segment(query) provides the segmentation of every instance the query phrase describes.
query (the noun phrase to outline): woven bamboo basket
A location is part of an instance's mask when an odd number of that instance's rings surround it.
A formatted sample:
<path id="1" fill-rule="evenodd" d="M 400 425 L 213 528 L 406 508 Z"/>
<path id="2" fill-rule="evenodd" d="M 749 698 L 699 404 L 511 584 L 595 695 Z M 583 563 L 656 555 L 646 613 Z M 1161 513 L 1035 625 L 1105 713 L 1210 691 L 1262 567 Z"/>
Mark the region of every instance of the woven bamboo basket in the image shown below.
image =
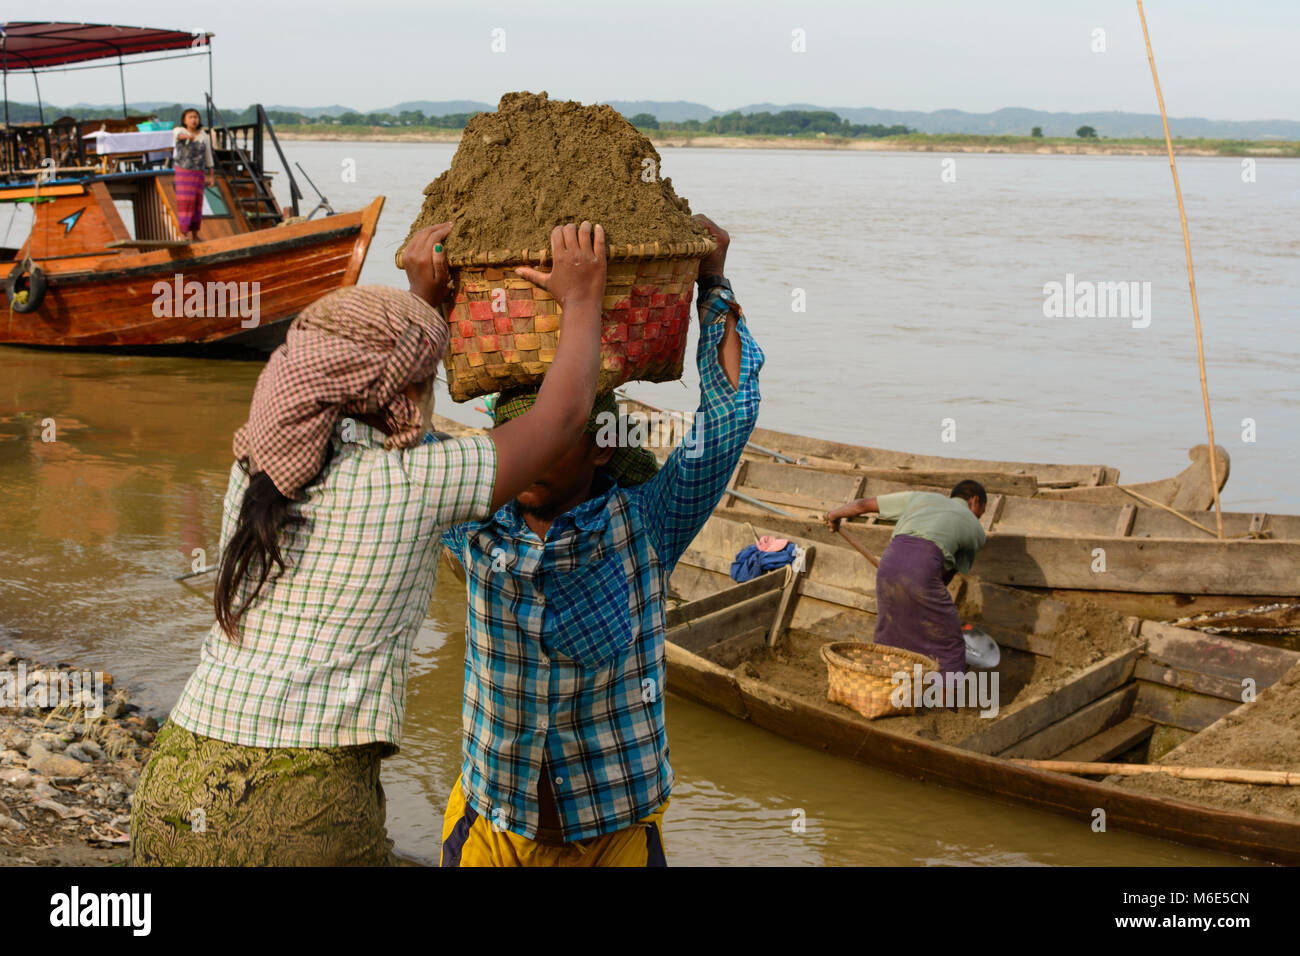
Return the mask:
<path id="1" fill-rule="evenodd" d="M 898 706 L 891 699 L 898 685 L 891 678 L 901 670 L 912 678 L 915 664 L 921 664 L 923 673 L 938 670 L 938 662 L 924 655 L 892 646 L 862 642 L 838 642 L 821 646 L 820 653 L 828 668 L 828 700 L 849 707 L 868 719 L 900 714 L 913 714 L 915 709 L 912 705 Z"/>
<path id="2" fill-rule="evenodd" d="M 452 399 L 458 402 L 505 389 L 539 385 L 554 357 L 562 323 L 562 310 L 551 294 L 522 278 L 513 269 L 525 265 L 547 268 L 550 249 L 517 251 L 499 250 L 448 256 L 452 277 L 450 297 L 443 310 L 449 321 L 451 336 L 445 359 L 448 386 Z M 675 243 L 645 243 L 610 247 L 602 309 L 601 362 L 598 390 L 604 393 L 632 380 L 659 382 L 679 379 L 682 374 L 693 290 L 700 260 L 716 247 L 711 238 Z"/>

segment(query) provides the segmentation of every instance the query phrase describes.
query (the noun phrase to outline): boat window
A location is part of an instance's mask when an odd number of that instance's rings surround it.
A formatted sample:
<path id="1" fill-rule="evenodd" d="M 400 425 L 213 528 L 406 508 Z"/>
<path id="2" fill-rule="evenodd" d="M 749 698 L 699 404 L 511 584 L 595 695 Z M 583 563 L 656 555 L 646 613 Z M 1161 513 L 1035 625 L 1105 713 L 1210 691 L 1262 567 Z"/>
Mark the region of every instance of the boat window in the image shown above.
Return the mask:
<path id="1" fill-rule="evenodd" d="M 114 199 L 113 205 L 117 210 L 130 239 L 142 238 L 136 235 L 136 221 L 135 202 L 131 199 Z"/>
<path id="2" fill-rule="evenodd" d="M 204 193 L 203 213 L 205 217 L 229 217 L 231 214 L 218 187 L 206 187 Z"/>
<path id="3" fill-rule="evenodd" d="M 171 240 L 181 238 L 177 230 L 174 215 L 168 208 L 161 192 L 158 188 L 156 176 L 146 175 L 138 177 L 112 178 L 108 184 L 112 200 L 127 234 L 132 240 Z"/>

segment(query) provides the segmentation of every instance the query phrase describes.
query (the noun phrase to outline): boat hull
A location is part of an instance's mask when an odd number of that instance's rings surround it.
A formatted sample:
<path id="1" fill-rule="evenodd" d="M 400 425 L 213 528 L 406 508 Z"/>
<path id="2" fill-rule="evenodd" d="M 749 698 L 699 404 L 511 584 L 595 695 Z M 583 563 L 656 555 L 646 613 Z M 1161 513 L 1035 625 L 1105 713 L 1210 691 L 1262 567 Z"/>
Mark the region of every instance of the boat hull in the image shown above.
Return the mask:
<path id="1" fill-rule="evenodd" d="M 85 257 L 71 262 L 43 262 L 49 286 L 41 305 L 33 313 L 11 313 L 0 342 L 19 345 L 94 348 L 170 346 L 208 343 L 273 345 L 283 338 L 283 326 L 308 304 L 331 290 L 357 282 L 384 202 L 379 196 L 367 208 L 322 219 L 129 255 L 105 256 L 88 269 Z M 216 297 L 205 292 L 212 288 L 224 293 Z M 196 288 L 206 291 L 196 299 L 192 294 Z"/>
<path id="2" fill-rule="evenodd" d="M 1050 759 L 1135 724 L 1181 741 L 1240 718 L 1249 706 L 1240 703 L 1244 675 L 1265 691 L 1300 662 L 1298 653 L 1127 618 L 1120 623 L 1140 641 L 1076 672 L 1044 696 L 1005 699 L 1000 720 L 956 745 L 893 729 L 890 719 L 872 721 L 810 693 L 805 683 L 797 689 L 749 671 L 743 654 L 788 629 L 810 632 L 798 641 L 870 640 L 876 606 L 870 576 L 857 573 L 864 564 L 842 545 L 801 540 L 810 550 L 807 569 L 794 579 L 792 604 L 777 600 L 792 584 L 776 571 L 766 593 L 761 578 L 734 587 L 726 572 L 735 548 L 772 529 L 756 519 L 752 528 L 714 517 L 700 533 L 672 575 L 672 594 L 685 602 L 669 610 L 666 655 L 669 691 L 819 751 L 907 776 L 1061 814 L 1091 826 L 1099 809 L 1106 811 L 1106 825 L 1176 842 L 1284 864 L 1300 864 L 1300 820 L 1187 802 L 1118 785 L 1022 766 L 1008 758 Z M 963 617 L 989 629 L 1004 649 L 1003 670 L 1012 654 L 1055 657 L 1057 642 L 1072 640 L 1071 612 L 1059 600 L 959 577 L 952 588 Z M 1119 619 L 1094 616 L 1088 627 L 1113 629 Z M 1125 743 L 1083 760 L 1106 760 L 1125 751 Z M 795 659 L 790 637 L 786 641 L 783 660 Z"/>
<path id="3" fill-rule="evenodd" d="M 1072 817 L 1082 826 L 1090 825 L 1098 808 L 1105 811 L 1107 825 L 1175 842 L 1290 865 L 1300 864 L 1300 822 L 1227 811 L 1128 792 L 1114 786 L 1020 766 L 1000 758 L 890 732 L 882 725 L 735 674 L 671 643 L 667 645 L 668 685 L 671 693 L 732 714 L 787 739 L 821 751 L 919 780 L 966 790 Z"/>

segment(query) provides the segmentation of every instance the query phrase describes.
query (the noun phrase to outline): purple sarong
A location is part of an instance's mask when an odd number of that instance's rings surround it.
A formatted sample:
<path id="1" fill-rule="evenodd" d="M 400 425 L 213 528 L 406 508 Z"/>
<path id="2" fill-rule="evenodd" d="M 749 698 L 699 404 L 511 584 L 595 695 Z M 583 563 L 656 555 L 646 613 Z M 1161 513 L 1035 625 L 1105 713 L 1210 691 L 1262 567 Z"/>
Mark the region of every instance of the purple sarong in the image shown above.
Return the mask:
<path id="1" fill-rule="evenodd" d="M 206 175 L 203 170 L 193 170 L 176 167 L 174 171 L 174 181 L 178 226 L 182 235 L 198 230 L 202 221 L 202 212 Z"/>
<path id="2" fill-rule="evenodd" d="M 944 584 L 944 557 L 940 548 L 928 540 L 908 535 L 894 535 L 883 553 L 876 576 L 877 619 L 874 634 L 874 642 L 913 651 L 937 659 L 941 672 L 966 672 L 965 649 L 958 612 Z"/>

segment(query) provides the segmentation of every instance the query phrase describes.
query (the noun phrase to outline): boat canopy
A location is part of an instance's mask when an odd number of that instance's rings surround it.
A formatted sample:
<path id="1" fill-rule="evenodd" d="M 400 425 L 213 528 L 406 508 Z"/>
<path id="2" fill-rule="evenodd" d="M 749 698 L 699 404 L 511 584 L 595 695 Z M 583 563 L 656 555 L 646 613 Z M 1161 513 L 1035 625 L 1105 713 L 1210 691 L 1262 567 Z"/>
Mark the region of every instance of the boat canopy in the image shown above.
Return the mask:
<path id="1" fill-rule="evenodd" d="M 185 49 L 202 50 L 209 45 L 212 34 L 155 28 L 60 22 L 10 22 L 0 25 L 0 64 L 5 72 L 25 72 L 102 59 L 115 59 L 138 54 Z"/>

